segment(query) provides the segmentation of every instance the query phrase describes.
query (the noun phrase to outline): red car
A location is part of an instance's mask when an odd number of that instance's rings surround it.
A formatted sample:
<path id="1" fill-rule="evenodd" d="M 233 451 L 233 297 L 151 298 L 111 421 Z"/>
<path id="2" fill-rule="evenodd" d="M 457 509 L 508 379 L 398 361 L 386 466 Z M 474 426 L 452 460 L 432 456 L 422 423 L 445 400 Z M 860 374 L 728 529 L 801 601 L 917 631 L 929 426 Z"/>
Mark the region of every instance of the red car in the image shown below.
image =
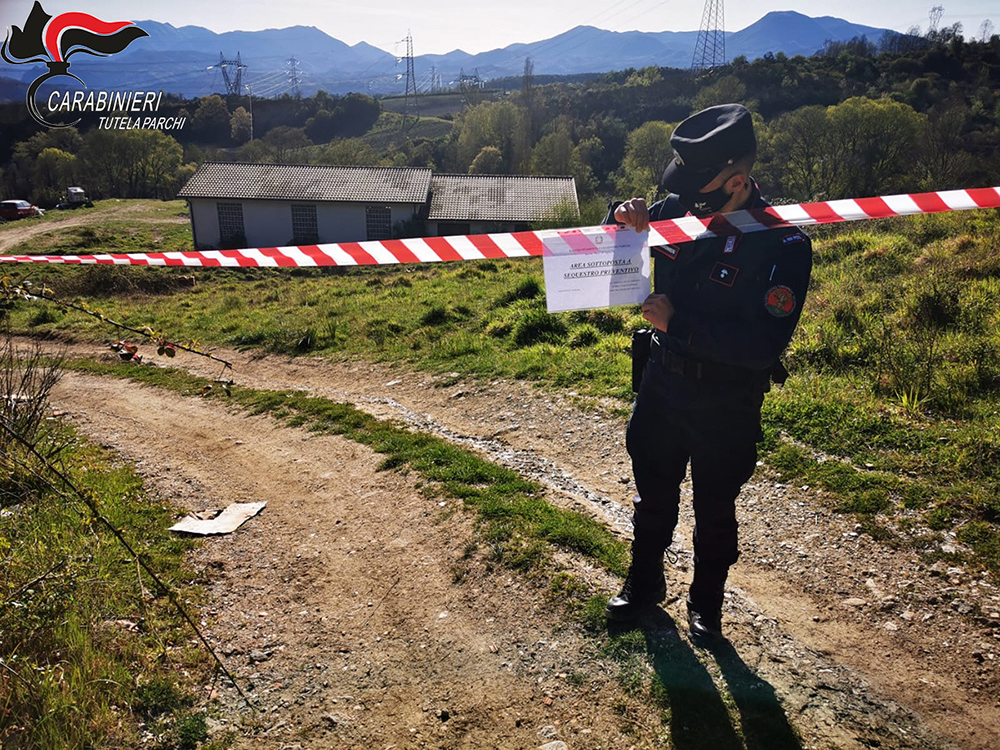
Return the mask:
<path id="1" fill-rule="evenodd" d="M 40 216 L 44 213 L 41 209 L 24 200 L 8 200 L 0 202 L 0 219 L 8 221 L 27 217 Z"/>

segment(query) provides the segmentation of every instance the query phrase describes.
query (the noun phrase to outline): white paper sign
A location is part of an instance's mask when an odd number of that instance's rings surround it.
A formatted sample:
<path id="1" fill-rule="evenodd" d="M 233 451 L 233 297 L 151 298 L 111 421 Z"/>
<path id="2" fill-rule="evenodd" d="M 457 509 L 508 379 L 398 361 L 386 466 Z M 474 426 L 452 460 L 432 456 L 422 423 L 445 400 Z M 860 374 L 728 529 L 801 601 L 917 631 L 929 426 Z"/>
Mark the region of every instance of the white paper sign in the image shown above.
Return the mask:
<path id="1" fill-rule="evenodd" d="M 598 228 L 579 231 L 570 237 L 555 235 L 543 238 L 547 252 L 543 259 L 547 307 L 548 312 L 603 308 L 639 304 L 645 300 L 651 291 L 651 268 L 647 232 L 639 234 L 631 230 L 620 230 L 610 233 Z"/>

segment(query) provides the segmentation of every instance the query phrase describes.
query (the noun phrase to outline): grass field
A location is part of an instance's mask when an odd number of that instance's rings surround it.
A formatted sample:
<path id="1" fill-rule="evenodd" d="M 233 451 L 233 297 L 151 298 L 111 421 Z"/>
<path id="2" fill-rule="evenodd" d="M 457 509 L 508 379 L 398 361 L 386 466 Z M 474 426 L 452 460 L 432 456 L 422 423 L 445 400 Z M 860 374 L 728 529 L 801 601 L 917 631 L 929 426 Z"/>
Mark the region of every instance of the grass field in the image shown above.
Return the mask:
<path id="1" fill-rule="evenodd" d="M 147 495 L 133 469 L 83 439 L 67 427 L 45 419 L 47 388 L 19 388 L 16 408 L 5 404 L 1 420 L 33 445 L 35 454 L 5 432 L 0 436 L 0 658 L 0 743 L 3 747 L 44 748 L 129 747 L 192 748 L 207 739 L 205 713 L 196 706 L 197 690 L 210 676 L 208 657 L 192 640 L 193 632 L 153 581 L 96 517 L 86 503 L 45 465 L 54 463 L 112 526 L 123 531 L 129 542 L 167 586 L 182 592 L 188 602 L 198 602 L 199 590 L 190 583 L 195 575 L 183 560 L 193 543 L 167 533 L 176 510 Z M 38 383 L 37 374 L 48 367 L 35 356 L 16 354 L 5 343 L 1 353 L 5 390 L 15 383 Z M 23 419 L 24 404 L 39 404 L 35 420 Z"/>
<path id="2" fill-rule="evenodd" d="M 794 376 L 766 401 L 764 453 L 770 472 L 831 491 L 837 509 L 858 515 L 865 529 L 888 544 L 913 546 L 926 554 L 1000 570 L 1000 218 L 994 210 L 817 229 L 813 280 L 802 322 L 786 357 Z M 577 393 L 583 405 L 597 401 L 624 414 L 629 408 L 629 333 L 645 323 L 634 308 L 550 315 L 545 310 L 539 259 L 365 269 L 201 270 L 195 288 L 177 290 L 172 269 L 86 268 L 14 269 L 50 285 L 59 295 L 80 296 L 112 317 L 138 327 L 148 325 L 176 339 L 281 352 L 403 363 L 410 367 L 490 378 L 517 378 Z M 160 225 L 153 219 L 145 229 L 123 227 L 116 221 L 97 227 L 61 230 L 18 251 L 164 249 L 184 242 L 183 227 Z M 99 322 L 46 303 L 18 304 L 11 317 L 17 328 L 110 338 L 115 335 Z M 944 554 L 939 549 L 945 531 L 955 532 L 966 550 Z"/>

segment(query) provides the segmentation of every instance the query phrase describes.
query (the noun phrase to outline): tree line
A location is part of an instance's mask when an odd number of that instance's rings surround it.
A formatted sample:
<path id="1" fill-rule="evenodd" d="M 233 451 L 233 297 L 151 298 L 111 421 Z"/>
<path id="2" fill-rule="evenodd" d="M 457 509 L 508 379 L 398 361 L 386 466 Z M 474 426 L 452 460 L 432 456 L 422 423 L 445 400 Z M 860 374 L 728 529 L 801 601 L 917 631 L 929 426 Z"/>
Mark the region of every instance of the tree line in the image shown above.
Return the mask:
<path id="1" fill-rule="evenodd" d="M 760 144 L 756 173 L 767 194 L 786 201 L 825 199 L 923 189 L 941 189 L 998 184 L 1000 169 L 1000 36 L 966 41 L 957 25 L 925 37 L 888 35 L 876 44 L 862 38 L 831 44 L 812 57 L 771 54 L 750 62 L 743 57 L 707 73 L 653 67 L 620 71 L 585 80 L 579 78 L 536 84 L 530 60 L 518 84 L 462 109 L 432 135 L 419 135 L 421 128 L 385 135 L 393 121 L 376 100 L 361 94 L 253 100 L 253 131 L 247 98 L 211 96 L 192 102 L 172 101 L 173 113 L 189 117 L 189 127 L 171 134 L 150 131 L 44 130 L 12 144 L 0 180 L 5 196 L 26 197 L 43 205 L 54 203 L 69 184 L 82 183 L 97 197 L 172 197 L 203 160 L 432 167 L 442 172 L 572 175 L 592 219 L 610 195 L 656 197 L 660 174 L 672 153 L 668 140 L 675 124 L 698 109 L 723 102 L 741 101 L 755 113 Z"/>

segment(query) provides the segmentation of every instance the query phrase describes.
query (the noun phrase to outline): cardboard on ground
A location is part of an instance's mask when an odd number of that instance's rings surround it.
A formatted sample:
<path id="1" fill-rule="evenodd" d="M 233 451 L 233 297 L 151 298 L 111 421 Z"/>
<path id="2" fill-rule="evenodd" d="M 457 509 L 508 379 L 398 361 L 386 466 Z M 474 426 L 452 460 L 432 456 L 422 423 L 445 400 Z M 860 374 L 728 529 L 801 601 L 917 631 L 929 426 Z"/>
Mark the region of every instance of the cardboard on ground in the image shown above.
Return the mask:
<path id="1" fill-rule="evenodd" d="M 255 503 L 234 503 L 226 508 L 213 519 L 203 520 L 189 515 L 170 528 L 170 531 L 199 535 L 215 535 L 232 533 L 247 520 L 257 514 L 267 505 L 267 501 Z"/>

